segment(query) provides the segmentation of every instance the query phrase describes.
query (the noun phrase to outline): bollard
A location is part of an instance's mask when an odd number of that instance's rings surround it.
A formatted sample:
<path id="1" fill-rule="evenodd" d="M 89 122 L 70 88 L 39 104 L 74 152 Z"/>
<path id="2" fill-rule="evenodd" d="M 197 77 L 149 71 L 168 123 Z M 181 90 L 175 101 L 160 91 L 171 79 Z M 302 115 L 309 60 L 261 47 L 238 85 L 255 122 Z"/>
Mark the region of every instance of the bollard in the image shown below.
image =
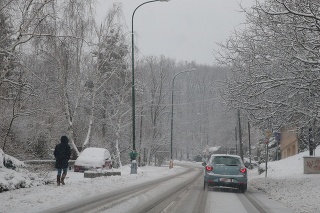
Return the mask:
<path id="1" fill-rule="evenodd" d="M 131 165 L 131 174 L 137 174 L 137 164 L 136 160 L 132 160 Z"/>

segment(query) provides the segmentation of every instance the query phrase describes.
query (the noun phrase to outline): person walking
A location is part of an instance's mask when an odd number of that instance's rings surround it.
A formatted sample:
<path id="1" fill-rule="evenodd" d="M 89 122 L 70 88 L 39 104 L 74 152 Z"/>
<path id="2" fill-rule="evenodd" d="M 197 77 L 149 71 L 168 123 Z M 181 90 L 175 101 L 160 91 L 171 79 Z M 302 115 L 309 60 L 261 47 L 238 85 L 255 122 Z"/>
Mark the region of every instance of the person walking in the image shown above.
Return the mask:
<path id="1" fill-rule="evenodd" d="M 68 143 L 69 141 L 70 140 L 66 137 L 68 136 L 62 136 L 61 139 L 61 143 L 57 144 L 54 151 L 54 156 L 56 160 L 55 165 L 55 169 L 56 167 L 58 171 L 57 178 L 57 186 L 61 186 L 60 185 L 61 182 L 64 186 L 65 184 L 64 180 L 67 174 L 68 166 L 68 162 L 70 158 L 71 154 L 71 149 Z M 61 174 L 62 172 L 62 176 Z"/>

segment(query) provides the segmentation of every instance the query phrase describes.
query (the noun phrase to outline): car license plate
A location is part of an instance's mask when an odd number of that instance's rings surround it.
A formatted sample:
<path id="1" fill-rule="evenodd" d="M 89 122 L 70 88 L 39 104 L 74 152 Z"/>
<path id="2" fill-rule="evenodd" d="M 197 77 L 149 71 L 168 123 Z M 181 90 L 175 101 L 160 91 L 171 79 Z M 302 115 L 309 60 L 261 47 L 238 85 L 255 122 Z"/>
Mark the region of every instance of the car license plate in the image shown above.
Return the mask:
<path id="1" fill-rule="evenodd" d="M 220 182 L 232 182 L 232 179 L 226 178 L 220 178 Z"/>

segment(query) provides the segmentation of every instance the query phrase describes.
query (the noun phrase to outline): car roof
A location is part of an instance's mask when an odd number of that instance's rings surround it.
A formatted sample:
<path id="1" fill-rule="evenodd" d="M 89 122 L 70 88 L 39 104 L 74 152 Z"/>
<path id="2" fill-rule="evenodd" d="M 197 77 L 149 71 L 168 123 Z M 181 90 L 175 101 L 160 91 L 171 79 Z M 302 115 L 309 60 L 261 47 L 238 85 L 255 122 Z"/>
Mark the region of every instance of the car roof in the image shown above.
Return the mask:
<path id="1" fill-rule="evenodd" d="M 107 149 L 103 148 L 89 147 L 87 148 L 86 148 L 79 154 L 81 155 L 83 153 L 87 155 L 96 156 L 105 156 L 110 157 L 110 153 Z"/>
<path id="2" fill-rule="evenodd" d="M 235 155 L 225 154 L 212 154 L 211 157 L 222 156 L 226 156 L 230 157 L 241 158 L 239 155 Z"/>

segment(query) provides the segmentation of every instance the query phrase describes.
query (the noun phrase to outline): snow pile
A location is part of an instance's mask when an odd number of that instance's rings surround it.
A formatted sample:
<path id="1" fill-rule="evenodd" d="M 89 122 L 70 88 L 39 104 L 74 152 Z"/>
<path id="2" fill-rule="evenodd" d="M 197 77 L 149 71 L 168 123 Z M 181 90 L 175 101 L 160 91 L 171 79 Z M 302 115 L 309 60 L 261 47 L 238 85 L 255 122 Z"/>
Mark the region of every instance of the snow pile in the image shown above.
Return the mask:
<path id="1" fill-rule="evenodd" d="M 46 184 L 46 182 L 38 177 L 36 174 L 28 173 L 27 170 L 19 168 L 15 170 L 4 168 L 0 168 L 0 193 L 4 191 L 14 190 L 15 189 L 24 188 Z"/>
<path id="2" fill-rule="evenodd" d="M 20 161 L 17 159 L 11 156 L 5 154 L 1 148 L 0 149 L 0 168 L 4 168 L 4 167 L 16 169 L 14 168 L 19 167 L 25 167 L 25 164 L 21 161 Z"/>
<path id="3" fill-rule="evenodd" d="M 38 186 L 46 183 L 45 181 L 41 179 L 35 174 L 29 172 L 25 169 L 26 167 L 24 163 L 13 157 L 5 154 L 4 153 L 2 149 L 0 149 L 0 192 L 12 190 L 22 188 L 30 187 L 34 186 Z"/>
<path id="4" fill-rule="evenodd" d="M 309 152 L 306 151 L 279 161 L 268 162 L 267 178 L 265 172 L 259 175 L 257 169 L 249 170 L 249 191 L 253 191 L 258 190 L 266 192 L 270 197 L 270 198 L 278 201 L 284 204 L 288 207 L 292 209 L 297 213 L 310 213 L 319 212 L 320 206 L 319 198 L 320 184 L 320 174 L 304 174 L 303 167 L 303 156 L 309 156 Z M 320 156 L 320 148 L 316 148 L 316 156 Z M 266 164 L 259 165 L 264 169 Z"/>

